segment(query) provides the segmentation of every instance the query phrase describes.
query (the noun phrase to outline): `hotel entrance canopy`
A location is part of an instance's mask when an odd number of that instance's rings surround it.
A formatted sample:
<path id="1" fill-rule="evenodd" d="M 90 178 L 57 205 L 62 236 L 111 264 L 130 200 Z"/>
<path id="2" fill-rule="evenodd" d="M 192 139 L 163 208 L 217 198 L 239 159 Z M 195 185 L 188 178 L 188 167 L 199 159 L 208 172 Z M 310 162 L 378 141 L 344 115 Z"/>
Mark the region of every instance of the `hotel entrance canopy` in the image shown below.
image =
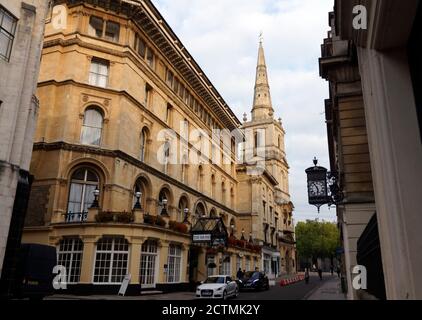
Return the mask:
<path id="1" fill-rule="evenodd" d="M 200 218 L 192 228 L 191 230 L 192 240 L 192 245 L 211 247 L 218 247 L 223 246 L 227 247 L 228 243 L 228 233 L 223 221 L 221 218 Z"/>

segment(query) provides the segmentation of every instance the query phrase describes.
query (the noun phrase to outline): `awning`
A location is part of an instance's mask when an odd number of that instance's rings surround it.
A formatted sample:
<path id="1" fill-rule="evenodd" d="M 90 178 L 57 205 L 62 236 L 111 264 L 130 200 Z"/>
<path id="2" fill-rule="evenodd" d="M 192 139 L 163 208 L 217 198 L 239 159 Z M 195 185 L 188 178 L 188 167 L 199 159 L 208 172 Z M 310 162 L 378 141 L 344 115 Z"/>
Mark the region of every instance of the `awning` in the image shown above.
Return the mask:
<path id="1" fill-rule="evenodd" d="M 228 240 L 228 234 L 222 218 L 200 218 L 195 225 L 191 229 L 192 240 L 192 244 L 195 245 L 206 246 L 210 247 L 227 246 Z"/>

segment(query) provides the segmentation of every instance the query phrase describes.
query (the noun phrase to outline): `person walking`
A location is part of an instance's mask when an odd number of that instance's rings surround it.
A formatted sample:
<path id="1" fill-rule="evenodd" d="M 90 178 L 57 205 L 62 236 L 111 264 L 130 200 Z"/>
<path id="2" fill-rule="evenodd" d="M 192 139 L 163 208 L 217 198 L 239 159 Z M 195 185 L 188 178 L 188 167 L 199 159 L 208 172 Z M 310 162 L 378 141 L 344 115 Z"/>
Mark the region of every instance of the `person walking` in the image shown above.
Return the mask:
<path id="1" fill-rule="evenodd" d="M 242 280 L 244 275 L 244 273 L 243 273 L 241 268 L 240 267 L 237 273 L 237 275 L 236 275 L 238 280 Z"/>
<path id="2" fill-rule="evenodd" d="M 305 283 L 308 284 L 309 284 L 310 277 L 309 270 L 307 267 L 305 270 Z"/>
<path id="3" fill-rule="evenodd" d="M 322 269 L 320 268 L 318 268 L 318 274 L 321 282 L 323 280 L 322 275 Z"/>

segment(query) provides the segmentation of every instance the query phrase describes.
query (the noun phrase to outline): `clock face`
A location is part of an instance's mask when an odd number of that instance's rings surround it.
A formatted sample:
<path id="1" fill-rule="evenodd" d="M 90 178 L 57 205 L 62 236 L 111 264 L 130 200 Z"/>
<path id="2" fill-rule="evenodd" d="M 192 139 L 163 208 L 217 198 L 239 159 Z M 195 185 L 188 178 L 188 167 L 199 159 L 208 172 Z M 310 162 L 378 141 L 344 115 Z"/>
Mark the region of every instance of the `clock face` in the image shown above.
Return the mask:
<path id="1" fill-rule="evenodd" d="M 312 197 L 321 197 L 326 196 L 326 186 L 324 182 L 325 181 L 312 181 L 310 182 L 309 183 L 309 192 Z"/>

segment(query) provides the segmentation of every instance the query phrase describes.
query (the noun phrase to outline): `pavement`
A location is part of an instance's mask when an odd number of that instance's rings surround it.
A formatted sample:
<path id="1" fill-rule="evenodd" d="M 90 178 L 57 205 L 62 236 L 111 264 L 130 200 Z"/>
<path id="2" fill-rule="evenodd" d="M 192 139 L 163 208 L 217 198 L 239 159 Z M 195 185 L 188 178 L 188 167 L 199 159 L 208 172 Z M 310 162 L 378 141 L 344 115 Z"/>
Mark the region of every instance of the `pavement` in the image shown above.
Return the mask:
<path id="1" fill-rule="evenodd" d="M 346 296 L 342 292 L 340 279 L 337 277 L 330 277 L 327 281 L 323 282 L 320 286 L 318 286 L 313 290 L 309 292 L 305 298 L 305 300 L 321 300 L 319 301 L 326 300 L 335 301 L 342 300 L 346 300 Z"/>

